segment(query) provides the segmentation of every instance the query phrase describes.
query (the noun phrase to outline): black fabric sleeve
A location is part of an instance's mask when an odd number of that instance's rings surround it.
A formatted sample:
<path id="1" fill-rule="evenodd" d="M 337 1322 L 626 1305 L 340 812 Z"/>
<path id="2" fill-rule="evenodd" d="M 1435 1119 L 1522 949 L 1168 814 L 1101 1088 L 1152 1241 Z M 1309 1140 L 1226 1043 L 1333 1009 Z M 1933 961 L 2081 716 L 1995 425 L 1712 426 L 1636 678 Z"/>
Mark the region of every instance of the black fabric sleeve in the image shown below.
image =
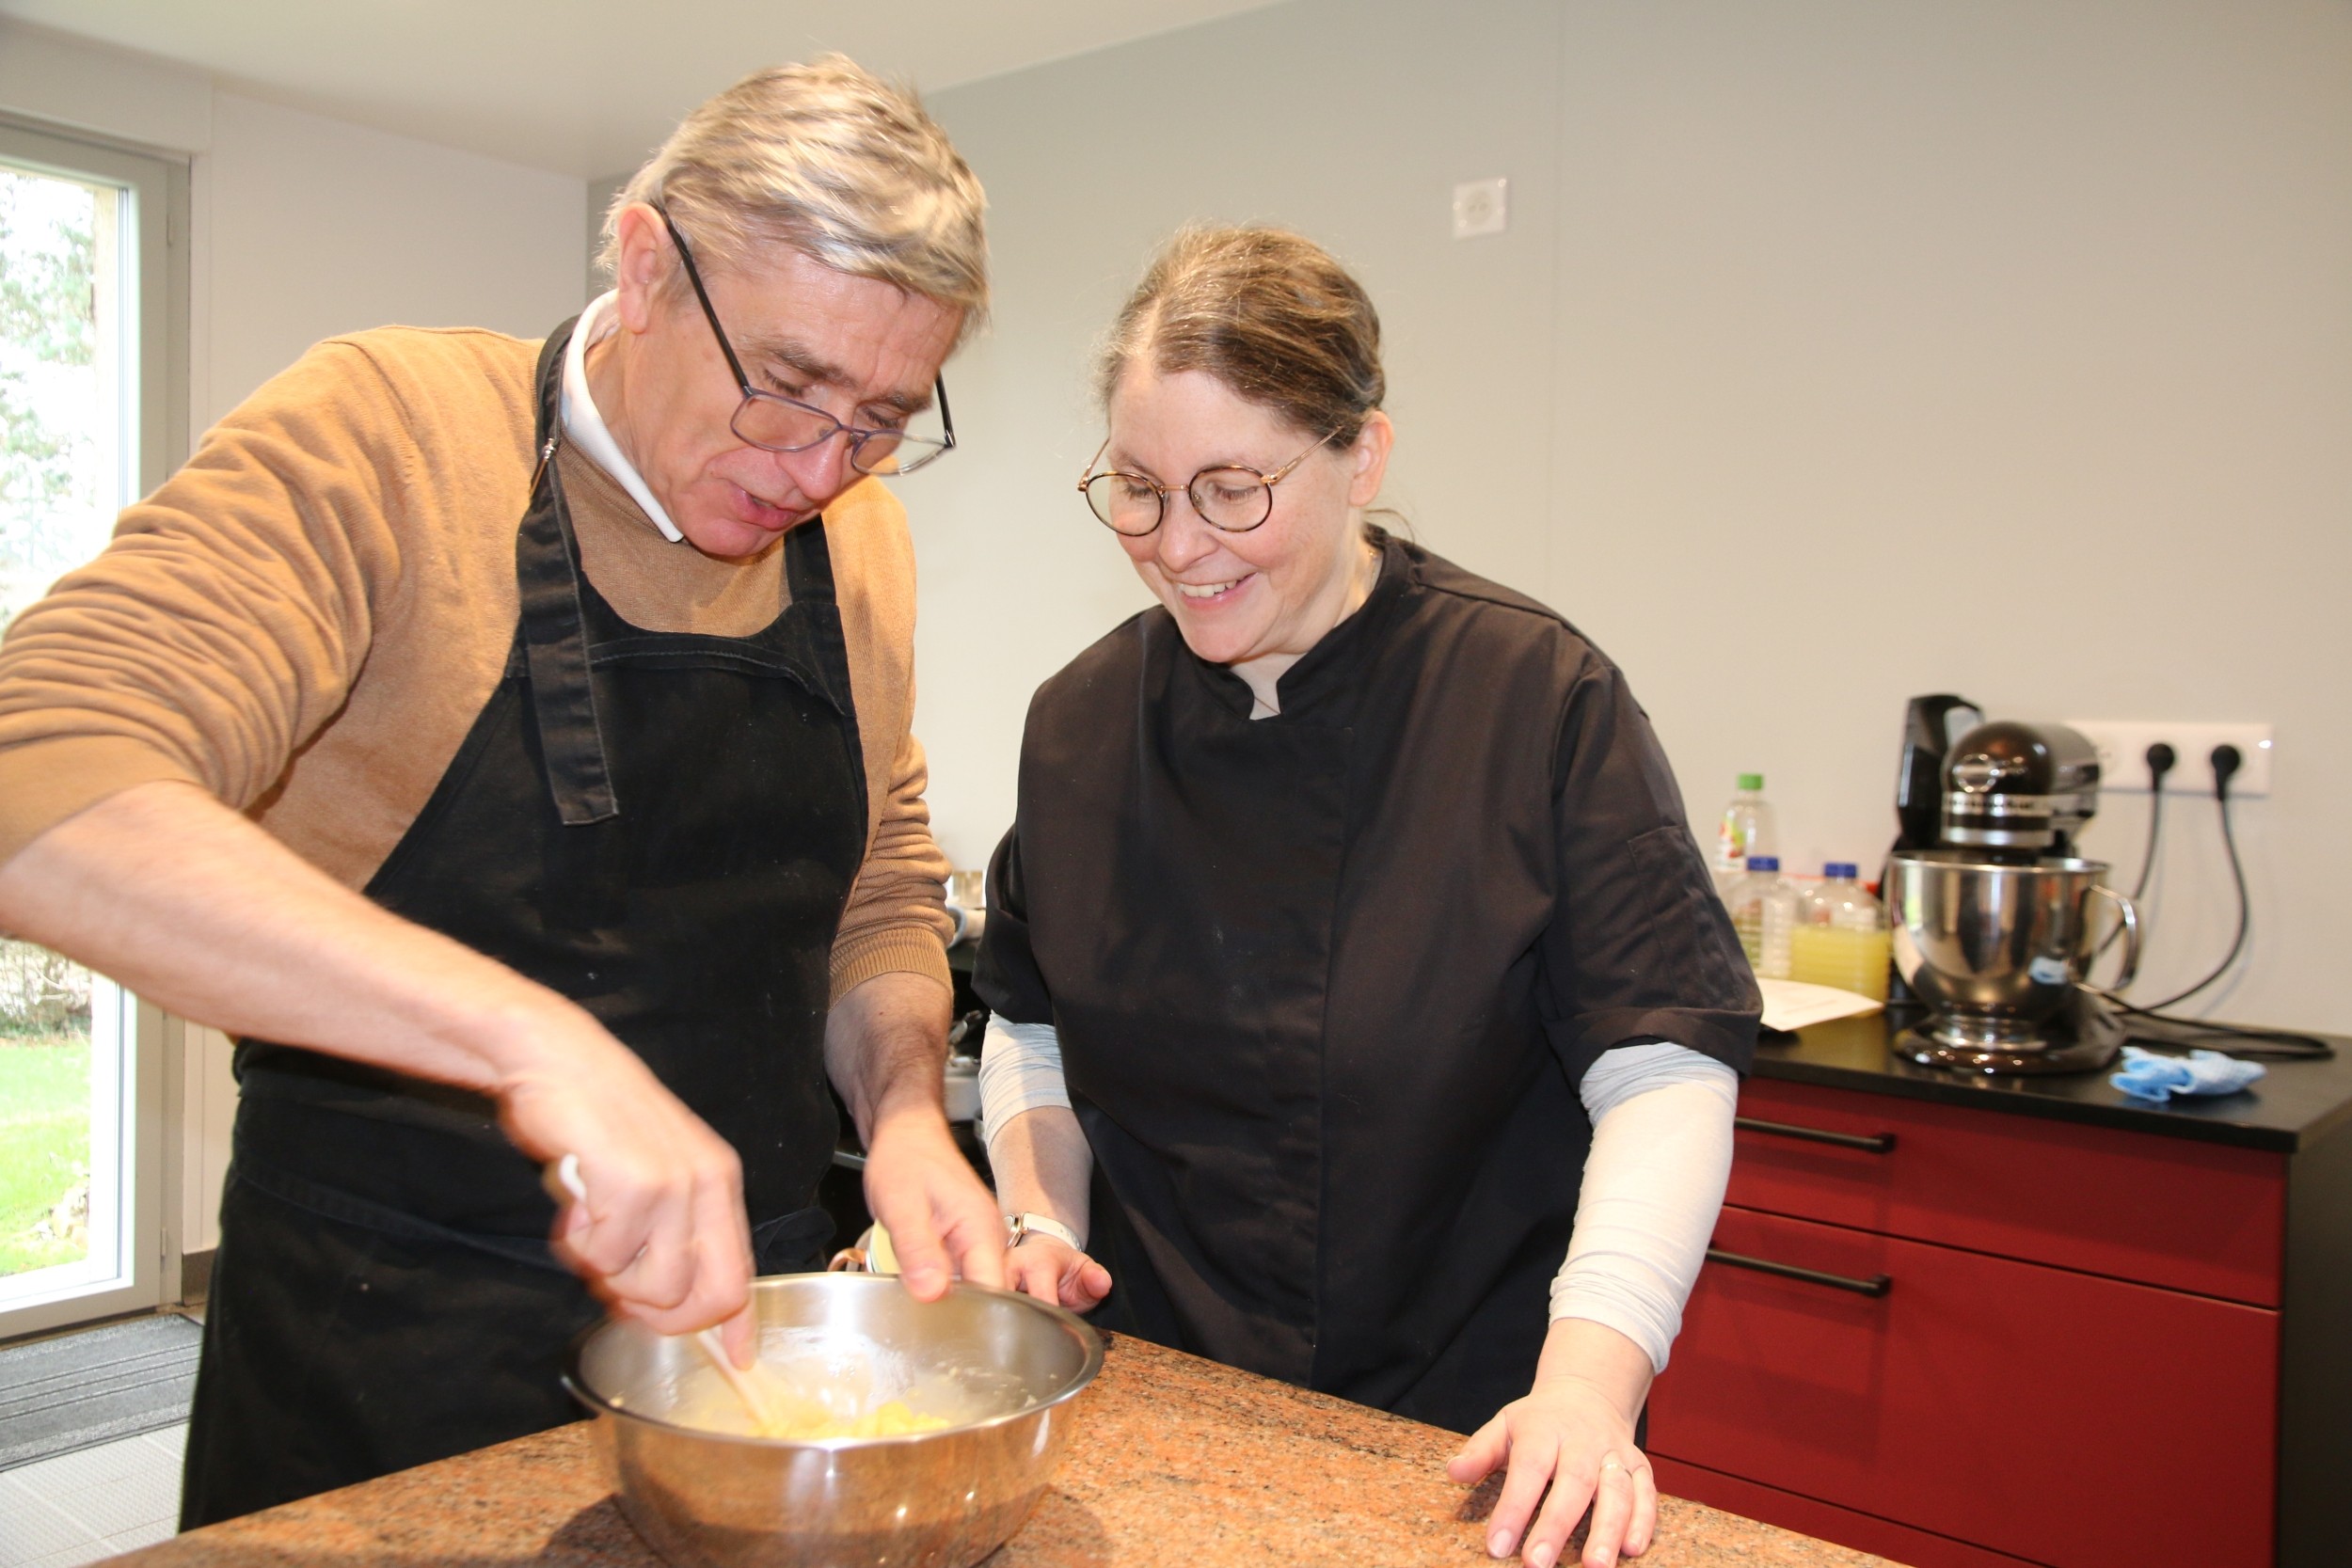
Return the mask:
<path id="1" fill-rule="evenodd" d="M 993 854 L 987 874 L 987 916 L 973 971 L 974 990 L 993 1015 L 1009 1022 L 1052 1024 L 1055 1021 L 1052 1001 L 1031 944 L 1019 850 L 1019 825 L 1017 819 Z"/>
<path id="2" fill-rule="evenodd" d="M 1554 752 L 1557 895 L 1542 954 L 1546 1023 L 1572 1084 L 1605 1050 L 1648 1038 L 1673 1042 L 1715 1058 L 1745 1075 L 1751 1066 L 1762 999 L 1687 822 L 1679 791 L 1649 722 L 1613 664 L 1592 653 L 1569 688 Z"/>

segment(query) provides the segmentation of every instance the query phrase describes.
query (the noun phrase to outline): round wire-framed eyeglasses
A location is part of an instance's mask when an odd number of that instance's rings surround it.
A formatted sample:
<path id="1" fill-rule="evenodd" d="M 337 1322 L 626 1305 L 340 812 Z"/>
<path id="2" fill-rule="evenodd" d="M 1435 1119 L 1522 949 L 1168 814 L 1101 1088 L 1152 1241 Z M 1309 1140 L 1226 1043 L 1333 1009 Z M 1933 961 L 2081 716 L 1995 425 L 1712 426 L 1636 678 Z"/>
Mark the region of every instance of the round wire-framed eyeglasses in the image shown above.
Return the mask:
<path id="1" fill-rule="evenodd" d="M 1272 514 L 1274 487 L 1333 437 L 1331 432 L 1271 473 L 1238 465 L 1221 465 L 1201 468 L 1184 485 L 1161 485 L 1150 477 L 1123 470 L 1092 471 L 1109 443 L 1106 436 L 1077 485 L 1097 518 L 1117 532 L 1132 538 L 1156 531 L 1165 518 L 1168 497 L 1184 493 L 1201 520 L 1223 532 L 1248 532 L 1263 525 Z"/>
<path id="2" fill-rule="evenodd" d="M 771 451 L 799 452 L 818 447 L 840 434 L 850 436 L 850 465 L 858 472 L 870 475 L 909 474 L 937 460 L 957 446 L 943 377 L 935 377 L 934 391 L 939 435 L 918 434 L 902 425 L 871 428 L 850 425 L 808 403 L 753 386 L 718 318 L 685 236 L 662 208 L 655 206 L 676 246 L 689 281 L 743 398 L 730 422 L 731 431 L 747 444 Z"/>

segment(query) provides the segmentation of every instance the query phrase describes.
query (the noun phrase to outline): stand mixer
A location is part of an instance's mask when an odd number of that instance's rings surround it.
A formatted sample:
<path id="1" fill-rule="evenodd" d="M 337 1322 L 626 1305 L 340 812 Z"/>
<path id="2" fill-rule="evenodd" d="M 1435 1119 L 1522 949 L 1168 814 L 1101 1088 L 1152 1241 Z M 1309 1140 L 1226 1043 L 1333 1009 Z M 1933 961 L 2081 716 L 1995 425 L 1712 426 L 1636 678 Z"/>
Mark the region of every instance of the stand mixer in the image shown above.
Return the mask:
<path id="1" fill-rule="evenodd" d="M 2095 748 L 2078 733 L 2058 725 L 1982 721 L 1975 705 L 1947 694 L 1912 700 L 1897 800 L 1901 828 L 1883 882 L 1896 973 L 1929 1016 L 1894 1037 L 1895 1053 L 1922 1064 L 1978 1073 L 2042 1073 L 2095 1070 L 2116 1057 L 2124 1031 L 2085 975 L 2102 945 L 2094 904 L 2113 903 L 2125 939 L 2119 990 L 2136 973 L 2139 948 L 2137 911 L 2128 897 L 2106 885 L 2106 864 L 2076 856 L 2074 842 L 2096 810 L 2100 767 Z"/>

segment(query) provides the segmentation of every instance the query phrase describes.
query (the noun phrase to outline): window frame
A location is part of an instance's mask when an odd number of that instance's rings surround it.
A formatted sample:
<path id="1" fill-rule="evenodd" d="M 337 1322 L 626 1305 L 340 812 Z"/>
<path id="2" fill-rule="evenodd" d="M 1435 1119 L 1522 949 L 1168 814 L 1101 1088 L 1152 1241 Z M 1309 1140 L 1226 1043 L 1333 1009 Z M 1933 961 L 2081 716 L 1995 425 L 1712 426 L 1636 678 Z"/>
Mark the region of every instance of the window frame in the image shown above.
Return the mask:
<path id="1" fill-rule="evenodd" d="M 118 1082 L 112 1119 L 98 1106 L 91 1132 L 93 1167 L 103 1155 L 113 1164 L 122 1199 L 109 1260 L 97 1259 L 101 1227 L 93 1222 L 91 1265 L 62 1265 L 82 1275 L 0 1302 L 0 1341 L 148 1308 L 179 1296 L 180 1246 L 167 1217 L 178 1212 L 177 1107 L 184 1028 L 158 1006 L 103 982 L 93 996 L 93 1083 Z M 190 170 L 186 157 L 0 113 L 0 163 L 31 173 L 110 185 L 130 193 L 125 252 L 134 279 L 122 296 L 135 320 L 122 335 L 123 372 L 135 377 L 122 479 L 132 499 L 153 491 L 187 455 L 189 432 Z M 95 1057 L 102 1037 L 119 1041 L 118 1060 L 102 1069 Z"/>

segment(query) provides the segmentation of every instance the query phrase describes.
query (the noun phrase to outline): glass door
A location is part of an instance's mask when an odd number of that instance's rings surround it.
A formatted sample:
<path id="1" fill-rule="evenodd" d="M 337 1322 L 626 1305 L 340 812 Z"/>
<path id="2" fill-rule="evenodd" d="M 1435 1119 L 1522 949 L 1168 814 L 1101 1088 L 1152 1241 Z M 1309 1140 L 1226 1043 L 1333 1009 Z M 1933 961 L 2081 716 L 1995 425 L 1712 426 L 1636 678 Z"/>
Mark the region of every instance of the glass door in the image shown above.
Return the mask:
<path id="1" fill-rule="evenodd" d="M 166 472 L 174 441 L 174 241 L 184 229 L 184 170 L 158 159 L 0 123 L 0 631 L 61 576 L 104 548 L 117 512 Z M 0 937 L 0 1338 L 151 1306 L 159 1299 L 163 1233 L 163 1019 L 157 1010 L 64 958 L 29 943 Z"/>

